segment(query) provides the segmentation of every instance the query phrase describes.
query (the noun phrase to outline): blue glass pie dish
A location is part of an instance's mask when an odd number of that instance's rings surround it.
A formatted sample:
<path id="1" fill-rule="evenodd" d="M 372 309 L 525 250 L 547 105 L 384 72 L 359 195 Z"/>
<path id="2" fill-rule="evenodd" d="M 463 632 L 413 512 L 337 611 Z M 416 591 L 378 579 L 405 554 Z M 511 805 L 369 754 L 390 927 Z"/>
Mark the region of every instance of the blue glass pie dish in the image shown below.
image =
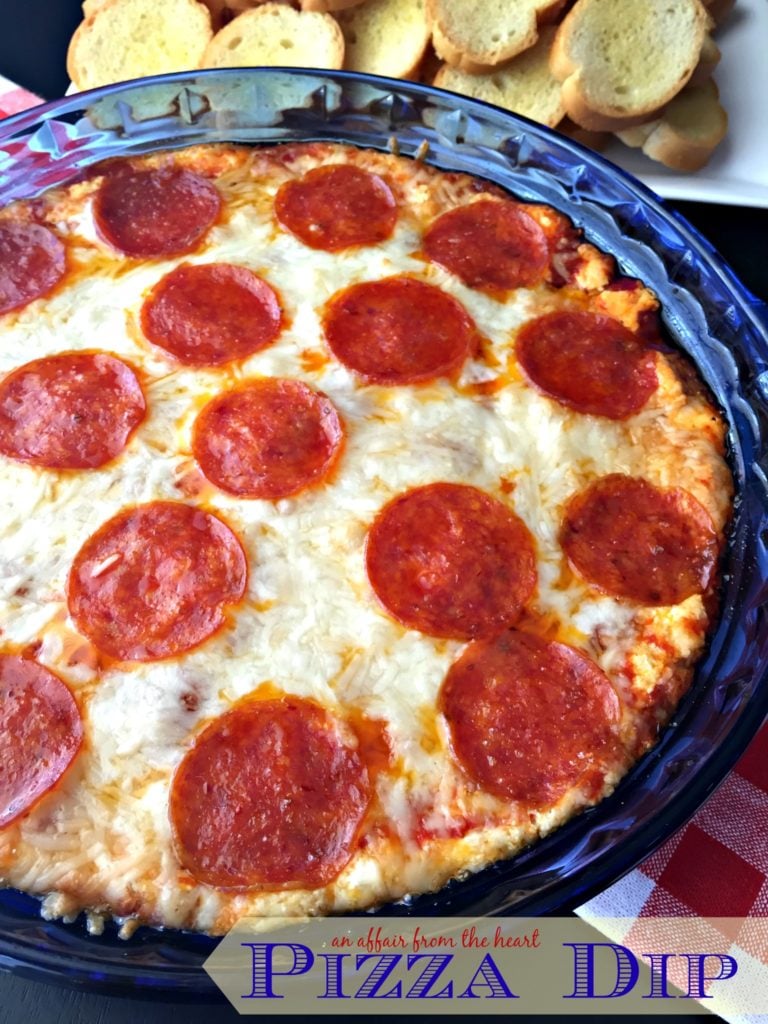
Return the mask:
<path id="1" fill-rule="evenodd" d="M 545 128 L 487 105 L 415 84 L 339 72 L 268 69 L 232 70 L 176 74 L 103 88 L 40 107 L 0 123 L 0 204 L 76 179 L 90 164 L 107 158 L 209 142 L 265 143 L 326 139 L 418 156 L 441 168 L 485 177 L 525 200 L 546 202 L 566 213 L 600 249 L 615 254 L 624 274 L 642 279 L 660 298 L 666 332 L 697 365 L 728 422 L 729 457 L 737 488 L 736 510 L 724 572 L 720 619 L 693 686 L 657 746 L 638 763 L 609 798 L 517 856 L 431 894 L 380 909 L 379 914 L 540 914 L 568 911 L 630 869 L 691 816 L 729 771 L 768 712 L 768 482 L 765 475 L 768 416 L 768 316 L 704 240 L 643 186 L 595 154 Z M 44 922 L 36 900 L 11 890 L 0 891 L 0 964 L 33 976 L 109 990 L 193 996 L 214 989 L 200 966 L 216 942 L 202 935 L 143 929 L 124 942 L 110 924 L 102 936 L 89 936 L 83 923 Z"/>

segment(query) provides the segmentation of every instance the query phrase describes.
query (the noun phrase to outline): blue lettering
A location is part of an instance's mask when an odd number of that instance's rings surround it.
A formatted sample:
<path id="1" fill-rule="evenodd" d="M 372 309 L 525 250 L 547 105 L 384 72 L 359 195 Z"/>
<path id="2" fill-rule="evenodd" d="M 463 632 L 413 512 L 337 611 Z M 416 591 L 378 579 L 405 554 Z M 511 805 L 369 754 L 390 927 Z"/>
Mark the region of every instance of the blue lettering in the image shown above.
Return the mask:
<path id="1" fill-rule="evenodd" d="M 490 954 L 486 954 L 465 990 L 457 998 L 480 998 L 474 990 L 476 986 L 489 989 L 488 995 L 484 998 L 519 998 L 509 988 Z M 479 975 L 483 981 L 477 981 Z"/>
<path id="2" fill-rule="evenodd" d="M 706 993 L 705 982 L 710 981 L 725 980 L 732 977 L 737 973 L 738 967 L 737 961 L 731 955 L 714 953 L 692 954 L 685 953 L 679 954 L 688 960 L 688 992 L 681 998 L 691 998 L 698 999 L 713 998 Z M 707 959 L 715 960 L 719 966 L 717 974 L 705 974 Z"/>
<path id="3" fill-rule="evenodd" d="M 325 982 L 325 992 L 317 998 L 328 999 L 336 999 L 349 998 L 343 991 L 343 978 L 342 969 L 344 960 L 349 958 L 351 954 L 342 954 L 333 953 L 329 954 L 317 954 L 326 961 Z"/>
<path id="4" fill-rule="evenodd" d="M 358 954 L 356 958 L 356 966 L 358 971 L 362 964 L 369 960 L 377 961 L 371 972 L 355 994 L 355 998 L 400 998 L 402 994 L 402 984 L 399 980 L 389 991 L 380 993 L 381 986 L 389 977 L 402 958 L 402 954 Z"/>
<path id="5" fill-rule="evenodd" d="M 667 989 L 667 965 L 669 960 L 674 958 L 675 954 L 663 953 L 645 953 L 641 955 L 650 961 L 651 973 L 651 986 L 649 994 L 641 997 L 645 999 L 658 998 L 675 998 L 675 995 L 669 993 Z"/>
<path id="6" fill-rule="evenodd" d="M 417 961 L 424 960 L 428 961 L 423 970 L 406 994 L 406 998 L 450 998 L 453 994 L 453 984 L 450 980 L 445 987 L 435 993 L 431 991 L 436 981 L 444 972 L 446 968 L 453 960 L 453 954 L 409 954 L 407 958 L 407 969 L 409 970 Z"/>
<path id="7" fill-rule="evenodd" d="M 252 992 L 240 998 L 276 999 L 284 997 L 273 992 L 272 983 L 274 977 L 296 975 L 307 973 L 315 960 L 310 948 L 301 944 L 289 943 L 245 943 L 241 946 L 252 948 Z M 277 949 L 290 951 L 292 962 L 287 970 L 277 970 L 274 963 L 274 954 Z"/>
<path id="8" fill-rule="evenodd" d="M 636 959 L 630 950 L 621 945 L 610 943 L 563 943 L 564 946 L 570 946 L 574 951 L 574 992 L 562 998 L 617 998 L 625 995 L 633 989 L 639 977 L 639 967 Z M 613 950 L 616 961 L 616 981 L 611 991 L 599 994 L 595 992 L 595 951 L 598 947 Z"/>

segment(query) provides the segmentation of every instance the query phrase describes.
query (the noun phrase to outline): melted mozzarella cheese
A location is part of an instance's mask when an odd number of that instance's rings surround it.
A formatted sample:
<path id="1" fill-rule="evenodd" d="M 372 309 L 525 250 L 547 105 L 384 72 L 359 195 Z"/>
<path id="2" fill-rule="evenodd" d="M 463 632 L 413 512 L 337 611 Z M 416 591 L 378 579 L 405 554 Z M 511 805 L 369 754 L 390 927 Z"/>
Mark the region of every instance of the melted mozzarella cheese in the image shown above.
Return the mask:
<path id="1" fill-rule="evenodd" d="M 648 691 L 700 648 L 707 621 L 700 597 L 649 614 L 595 592 L 568 572 L 557 538 L 564 506 L 571 495 L 604 473 L 627 473 L 692 491 L 722 530 L 728 514 L 728 472 L 715 443 L 700 428 L 701 401 L 686 397 L 674 373 L 659 355 L 660 388 L 640 414 L 623 423 L 573 413 L 525 384 L 513 358 L 514 333 L 528 318 L 577 300 L 546 287 L 519 290 L 502 303 L 473 290 L 418 256 L 420 231 L 436 212 L 464 196 L 434 173 L 378 153 L 355 158 L 387 173 L 399 184 L 402 214 L 391 240 L 336 254 L 309 249 L 274 223 L 270 202 L 283 177 L 324 161 L 309 157 L 292 169 L 255 173 L 246 160 L 219 178 L 228 214 L 189 262 L 231 262 L 254 269 L 276 289 L 291 323 L 274 344 L 238 365 L 214 370 L 187 369 L 141 337 L 138 312 L 150 288 L 183 260 L 123 261 L 99 240 L 92 223 L 88 186 L 61 202 L 59 227 L 75 248 L 79 268 L 56 294 L 5 320 L 0 349 L 0 372 L 63 350 L 104 349 L 127 360 L 141 373 L 149 415 L 116 461 L 92 472 L 55 473 L 5 461 L 1 464 L 0 620 L 6 640 L 18 644 L 40 643 L 39 659 L 68 681 L 84 706 L 87 746 L 61 785 L 20 822 L 0 833 L 0 861 L 5 881 L 35 892 L 61 894 L 47 903 L 48 913 L 65 913 L 87 906 L 162 924 L 221 931 L 242 914 L 300 913 L 353 907 L 436 887 L 461 870 L 472 870 L 546 832 L 584 804 L 577 792 L 530 818 L 469 787 L 450 755 L 445 730 L 433 710 L 441 681 L 463 646 L 405 630 L 379 606 L 365 575 L 362 546 L 370 523 L 384 503 L 407 489 L 443 480 L 476 485 L 509 504 L 535 537 L 539 580 L 531 614 L 559 623 L 556 636 L 593 656 L 623 695 Z M 319 891 L 229 893 L 189 883 L 172 850 L 167 807 L 172 773 L 203 725 L 264 684 L 317 701 L 342 716 L 351 707 L 386 723 L 398 770 L 378 776 L 378 798 L 395 831 L 358 852 L 335 882 Z M 68 570 L 80 546 L 102 523 L 127 505 L 162 499 L 199 501 L 226 520 L 245 544 L 250 570 L 247 597 L 220 632 L 182 658 L 100 670 L 98 657 L 68 619 L 64 594 Z M 186 485 L 196 472 L 190 449 L 193 420 L 209 399 L 239 381 L 260 375 L 299 378 L 329 395 L 346 426 L 346 447 L 332 482 L 279 502 L 234 499 L 204 482 L 198 496 L 187 498 Z M 466 306 L 486 341 L 481 357 L 467 363 L 459 381 L 398 388 L 365 385 L 328 354 L 320 327 L 323 304 L 350 284 L 400 273 L 413 274 L 446 290 Z M 496 823 L 455 838 L 462 822 L 485 816 Z M 673 644 L 673 656 L 648 641 L 649 631 Z M 329 158 L 348 159 L 340 148 Z"/>

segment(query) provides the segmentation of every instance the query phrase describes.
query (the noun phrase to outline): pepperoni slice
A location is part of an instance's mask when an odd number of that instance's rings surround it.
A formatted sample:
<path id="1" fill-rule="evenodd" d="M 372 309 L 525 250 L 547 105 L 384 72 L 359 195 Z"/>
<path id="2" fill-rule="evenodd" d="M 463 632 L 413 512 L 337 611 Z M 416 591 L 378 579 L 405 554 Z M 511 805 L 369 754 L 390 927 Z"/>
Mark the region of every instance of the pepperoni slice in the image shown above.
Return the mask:
<path id="1" fill-rule="evenodd" d="M 149 341 L 165 350 L 187 365 L 212 366 L 246 358 L 270 344 L 277 338 L 283 328 L 283 315 L 277 295 L 265 281 L 247 268 L 226 264 L 180 265 L 159 281 L 143 304 L 141 314 L 142 331 Z"/>
<path id="2" fill-rule="evenodd" d="M 515 201 L 483 199 L 447 212 L 436 219 L 424 235 L 423 248 L 429 259 L 456 275 L 469 287 L 495 292 L 534 285 L 543 279 L 549 264 L 549 248 L 545 234 L 539 224 Z"/>
<path id="3" fill-rule="evenodd" d="M 561 544 L 572 566 L 591 583 L 610 594 L 652 606 L 674 605 L 708 588 L 718 557 L 718 538 L 709 514 L 693 496 L 681 489 L 660 490 L 644 480 L 613 473 L 602 478 L 569 501 L 561 530 Z"/>
<path id="4" fill-rule="evenodd" d="M 25 364 L 7 376 L 0 384 L 0 453 L 10 458 L 40 466 L 59 469 L 87 469 L 102 466 L 120 453 L 145 415 L 146 405 L 140 385 L 132 369 L 118 358 L 102 353 L 72 352 L 58 354 Z"/>
<path id="5" fill-rule="evenodd" d="M 546 394 L 578 412 L 620 420 L 625 419 L 641 409 L 658 386 L 654 353 L 645 346 L 626 328 L 613 318 L 588 312 L 556 312 L 538 318 L 524 325 L 517 336 L 516 356 L 529 381 Z"/>
<path id="6" fill-rule="evenodd" d="M 192 446 L 194 455 L 206 477 L 218 487 L 236 496 L 275 500 L 295 494 L 321 481 L 327 476 L 339 455 L 343 441 L 343 430 L 337 411 L 327 397 L 298 380 L 265 379 L 252 382 L 217 397 L 206 406 L 195 423 Z"/>
<path id="7" fill-rule="evenodd" d="M 218 517 L 182 503 L 158 501 L 124 510 L 111 519 L 86 541 L 75 558 L 68 580 L 68 607 L 76 626 L 99 650 L 116 659 L 151 661 L 169 657 L 196 647 L 225 623 L 225 609 L 243 597 L 248 572 L 243 549 L 233 532 Z"/>
<path id="8" fill-rule="evenodd" d="M 371 382 L 398 385 L 422 382 L 448 375 L 459 369 L 476 343 L 476 330 L 473 320 L 459 302 L 439 288 L 406 276 L 397 276 L 378 281 L 362 283 L 344 290 L 332 298 L 326 307 L 323 324 L 327 341 L 334 355 L 345 365 Z"/>
<path id="9" fill-rule="evenodd" d="M 45 667 L 30 659 L 5 654 L 0 656 L 0 777 L 0 827 L 6 826 L 28 810 L 60 780 L 80 749 L 83 730 L 77 703 L 65 683 Z"/>
<path id="10" fill-rule="evenodd" d="M 378 598 L 391 615 L 406 626 L 430 635 L 464 640 L 495 635 L 515 621 L 537 584 L 534 542 L 526 526 L 505 505 L 479 489 L 463 485 L 437 483 L 411 490 L 393 500 L 379 513 L 368 534 L 366 556 L 368 577 Z"/>
<path id="11" fill-rule="evenodd" d="M 21 308 L 50 291 L 62 278 L 66 269 L 65 247 L 59 238 L 47 228 L 39 224 L 6 222 L 0 224 L 0 314 Z"/>
<path id="12" fill-rule="evenodd" d="M 300 179 L 287 182 L 279 189 L 275 201 L 275 212 L 280 225 L 312 248 L 336 252 L 353 246 L 372 245 L 389 238 L 394 229 L 397 218 L 396 202 L 390 188 L 380 176 L 349 165 L 333 164 L 311 170 Z"/>
<path id="13" fill-rule="evenodd" d="M 107 174 L 94 198 L 93 213 L 97 229 L 106 242 L 124 254 L 136 257 L 161 257 L 188 253 L 196 248 L 219 215 L 221 199 L 216 187 L 201 175 L 181 168 L 129 169 L 122 168 Z"/>
<path id="14" fill-rule="evenodd" d="M 253 700 L 239 704 L 204 730 L 180 765 L 173 779 L 170 801 L 170 816 L 177 854 L 184 867 L 200 882 L 220 887 L 243 888 L 257 885 L 316 888 L 333 880 L 348 862 L 370 797 L 367 773 L 355 749 L 346 743 L 333 717 L 312 702 L 290 696 L 277 700 Z"/>
<path id="15" fill-rule="evenodd" d="M 588 785 L 590 789 L 601 788 L 605 769 L 619 754 L 617 731 L 621 712 L 617 696 L 605 674 L 583 654 L 570 647 L 512 629 L 496 639 L 471 643 L 446 675 L 438 699 L 438 707 L 448 721 L 454 754 L 468 775 L 485 790 L 499 798 L 539 806 L 558 800 L 571 786 Z"/>

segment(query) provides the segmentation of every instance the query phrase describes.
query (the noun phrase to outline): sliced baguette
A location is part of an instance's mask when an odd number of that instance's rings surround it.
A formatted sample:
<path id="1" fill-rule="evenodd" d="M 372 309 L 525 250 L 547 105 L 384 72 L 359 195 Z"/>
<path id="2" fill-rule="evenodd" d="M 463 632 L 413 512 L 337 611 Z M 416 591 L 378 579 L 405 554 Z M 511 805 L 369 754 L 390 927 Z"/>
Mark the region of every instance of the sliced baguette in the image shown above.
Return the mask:
<path id="1" fill-rule="evenodd" d="M 551 127 L 557 126 L 564 116 L 560 85 L 550 72 L 548 60 L 555 30 L 551 27 L 543 30 L 536 45 L 490 73 L 478 75 L 471 75 L 447 64 L 442 67 L 434 79 L 434 85 L 505 108 Z"/>
<path id="2" fill-rule="evenodd" d="M 651 124 L 617 133 L 619 138 L 628 145 L 642 148 L 645 154 L 671 168 L 686 172 L 699 170 L 707 163 L 716 147 L 726 135 L 728 121 L 727 114 L 719 101 L 719 94 L 715 81 L 711 79 L 700 86 L 689 85 L 666 107 L 661 118 Z"/>
<path id="3" fill-rule="evenodd" d="M 214 34 L 231 21 L 235 17 L 247 10 L 254 8 L 270 0 L 201 0 L 210 10 Z M 293 0 L 271 0 L 273 2 L 278 2 L 294 6 Z"/>
<path id="4" fill-rule="evenodd" d="M 82 90 L 137 77 L 198 68 L 212 34 L 210 14 L 206 6 L 194 0 L 107 0 L 77 28 L 70 42 L 67 58 L 67 71 L 76 88 Z"/>
<path id="5" fill-rule="evenodd" d="M 614 133 L 624 144 L 632 148 L 642 148 L 650 135 L 659 124 L 660 118 L 635 126 Z"/>
<path id="6" fill-rule="evenodd" d="M 485 73 L 534 45 L 538 37 L 539 25 L 555 19 L 564 7 L 566 0 L 442 0 L 427 0 L 427 16 L 431 27 L 433 44 L 438 56 L 449 64 L 469 73 Z"/>
<path id="7" fill-rule="evenodd" d="M 402 78 L 415 76 L 423 59 L 430 36 L 423 0 L 369 0 L 364 5 L 345 11 L 339 11 L 336 16 L 345 40 L 345 69 Z"/>
<path id="8" fill-rule="evenodd" d="M 686 85 L 697 66 L 706 35 L 712 24 L 700 0 L 599 0 L 579 0 L 560 25 L 551 54 L 551 71 L 563 85 L 563 99 L 569 118 L 588 130 L 619 130 L 654 119 L 662 108 Z"/>
<path id="9" fill-rule="evenodd" d="M 328 14 L 299 11 L 276 2 L 268 2 L 238 16 L 214 36 L 203 55 L 203 67 L 275 66 L 312 67 L 341 69 L 344 57 L 344 40 L 341 30 L 335 20 Z"/>
<path id="10" fill-rule="evenodd" d="M 702 85 L 709 80 L 720 61 L 721 57 L 721 52 L 711 35 L 707 34 L 705 37 L 698 63 L 687 85 Z"/>
<path id="11" fill-rule="evenodd" d="M 83 0 L 82 7 L 84 18 L 87 18 L 94 14 L 97 10 L 105 5 L 109 0 Z"/>
<path id="12" fill-rule="evenodd" d="M 591 131 L 582 128 L 566 116 L 557 127 L 560 133 L 587 147 L 599 152 L 605 148 L 611 139 L 611 133 Z"/>

